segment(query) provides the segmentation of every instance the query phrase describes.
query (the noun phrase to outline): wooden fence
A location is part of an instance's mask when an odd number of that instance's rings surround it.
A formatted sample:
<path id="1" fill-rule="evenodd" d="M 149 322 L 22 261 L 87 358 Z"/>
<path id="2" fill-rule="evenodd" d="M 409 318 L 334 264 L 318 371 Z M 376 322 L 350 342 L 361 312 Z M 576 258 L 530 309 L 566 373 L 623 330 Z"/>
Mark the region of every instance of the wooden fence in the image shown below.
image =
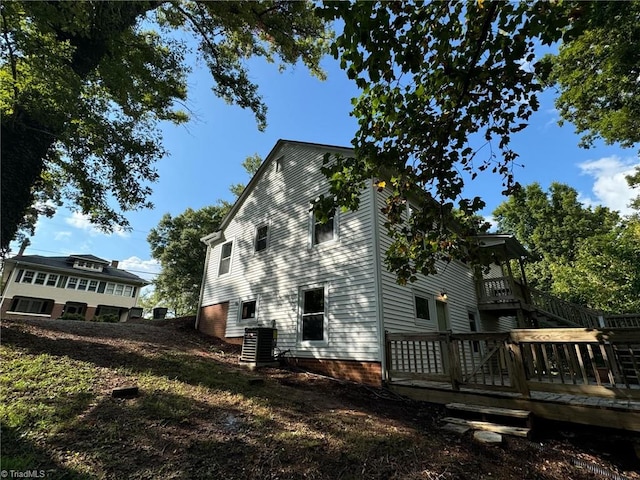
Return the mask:
<path id="1" fill-rule="evenodd" d="M 420 334 L 387 334 L 386 351 L 388 381 L 413 380 L 448 383 L 452 389 L 469 388 L 518 392 L 528 398 L 531 391 L 539 391 L 623 398 L 640 398 L 640 328 L 601 329 L 563 328 L 559 329 L 525 329 L 502 333 L 474 333 L 456 334 L 448 332 Z"/>

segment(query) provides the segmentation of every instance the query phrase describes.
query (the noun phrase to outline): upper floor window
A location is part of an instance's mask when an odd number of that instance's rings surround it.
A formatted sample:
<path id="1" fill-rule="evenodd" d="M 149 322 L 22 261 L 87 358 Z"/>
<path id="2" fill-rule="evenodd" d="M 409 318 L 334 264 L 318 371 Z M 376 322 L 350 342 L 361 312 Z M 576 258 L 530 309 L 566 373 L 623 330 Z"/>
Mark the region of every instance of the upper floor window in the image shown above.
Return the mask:
<path id="1" fill-rule="evenodd" d="M 261 225 L 257 227 L 256 231 L 255 246 L 255 251 L 257 252 L 262 251 L 267 249 L 268 245 L 268 225 L 264 224 L 266 225 Z"/>
<path id="2" fill-rule="evenodd" d="M 336 235 L 335 228 L 335 211 L 329 215 L 328 220 L 323 223 L 318 213 L 314 211 L 313 218 L 312 239 L 313 245 L 315 245 L 330 241 L 334 239 Z"/>
<path id="3" fill-rule="evenodd" d="M 232 250 L 233 241 L 230 241 L 222 245 L 221 252 L 220 262 L 219 267 L 219 275 L 223 275 L 229 273 L 230 269 Z"/>

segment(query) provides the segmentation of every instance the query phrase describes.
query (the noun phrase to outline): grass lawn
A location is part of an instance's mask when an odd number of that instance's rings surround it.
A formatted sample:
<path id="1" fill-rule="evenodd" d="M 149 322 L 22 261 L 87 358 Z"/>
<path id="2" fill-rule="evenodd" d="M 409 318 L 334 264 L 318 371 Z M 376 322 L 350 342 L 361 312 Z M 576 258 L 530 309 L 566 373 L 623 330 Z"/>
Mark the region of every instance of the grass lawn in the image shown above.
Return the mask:
<path id="1" fill-rule="evenodd" d="M 508 437 L 502 446 L 488 447 L 474 443 L 469 436 L 451 436 L 438 429 L 443 412 L 440 407 L 398 399 L 383 390 L 335 381 L 305 373 L 274 369 L 250 372 L 237 365 L 239 347 L 223 345 L 194 331 L 165 326 L 42 321 L 3 321 L 0 351 L 0 419 L 2 430 L 1 470 L 44 470 L 48 478 L 63 479 L 159 478 L 294 479 L 593 479 L 593 470 L 577 467 L 571 459 L 640 480 L 630 455 L 632 436 L 611 432 L 591 436 L 568 430 L 533 441 Z M 113 387 L 138 385 L 141 395 L 130 400 L 111 397 Z"/>

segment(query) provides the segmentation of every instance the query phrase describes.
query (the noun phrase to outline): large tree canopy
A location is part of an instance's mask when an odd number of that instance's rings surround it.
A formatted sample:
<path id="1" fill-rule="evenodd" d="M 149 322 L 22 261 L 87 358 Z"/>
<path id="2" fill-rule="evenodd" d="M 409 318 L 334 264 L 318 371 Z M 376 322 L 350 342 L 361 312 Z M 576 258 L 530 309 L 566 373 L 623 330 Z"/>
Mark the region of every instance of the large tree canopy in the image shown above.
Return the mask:
<path id="1" fill-rule="evenodd" d="M 6 249 L 20 227 L 32 227 L 37 214 L 50 213 L 63 198 L 71 201 L 96 224 L 108 230 L 116 225 L 127 226 L 123 212 L 149 206 L 150 185 L 157 177 L 153 162 L 165 154 L 157 126 L 158 121 L 185 122 L 189 115 L 180 107 L 187 97 L 187 44 L 170 33 L 179 30 L 197 39 L 197 55 L 211 71 L 214 94 L 254 112 L 260 129 L 266 125 L 266 107 L 259 94 L 257 85 L 250 80 L 244 60 L 254 55 L 285 65 L 302 61 L 316 76 L 323 77 L 318 63 L 328 44 L 328 31 L 309 3 L 280 1 L 242 2 L 164 1 L 105 2 L 101 1 L 49 2 L 14 1 L 1 3 L 0 70 L 0 113 L 2 117 L 2 210 L 0 247 Z"/>
<path id="2" fill-rule="evenodd" d="M 527 127 L 530 116 L 538 107 L 538 94 L 548 82 L 561 84 L 561 111 L 569 122 L 589 111 L 591 120 L 606 111 L 616 118 L 615 124 L 588 120 L 576 126 L 588 139 L 600 137 L 626 145 L 635 142 L 636 116 L 630 108 L 638 103 L 637 57 L 640 46 L 637 35 L 639 2 L 496 2 L 472 0 L 448 2 L 387 2 L 327 3 L 322 10 L 327 19 L 343 18 L 345 27 L 333 46 L 333 53 L 363 92 L 354 102 L 354 113 L 360 125 L 354 139 L 355 158 L 336 158 L 327 163 L 325 172 L 332 183 L 331 199 L 346 208 L 358 208 L 358 191 L 375 177 L 380 191 L 387 195 L 388 231 L 394 241 L 387 255 L 388 266 L 398 274 L 400 282 L 412 278 L 416 272 L 434 273 L 436 259 L 464 255 L 464 238 L 471 232 L 463 222 L 452 228 L 450 212 L 455 208 L 470 216 L 485 206 L 481 198 L 465 196 L 464 184 L 486 169 L 503 177 L 503 194 L 513 194 L 519 187 L 511 169 L 519 154 L 510 147 L 511 136 Z M 620 21 L 632 35 L 609 33 L 605 39 L 612 46 L 588 51 L 590 61 L 606 60 L 606 74 L 595 68 L 583 69 L 587 53 L 588 39 L 601 30 L 616 31 Z M 593 103 L 574 93 L 582 88 L 578 75 L 596 78 L 594 84 L 611 86 L 594 94 L 602 101 Z M 560 55 L 536 63 L 537 44 L 562 44 Z M 413 206 L 409 223 L 404 220 L 409 198 Z M 624 80 L 622 92 L 615 89 L 618 79 Z M 623 56 L 632 49 L 631 57 Z"/>
<path id="3" fill-rule="evenodd" d="M 497 207 L 494 213 L 500 230 L 514 234 L 531 253 L 525 268 L 530 284 L 567 300 L 601 310 L 620 313 L 640 312 L 640 223 L 637 218 L 621 219 L 617 213 L 601 206 L 586 207 L 578 201 L 578 192 L 568 185 L 553 183 L 546 193 L 538 184 L 534 183 L 524 188 Z"/>

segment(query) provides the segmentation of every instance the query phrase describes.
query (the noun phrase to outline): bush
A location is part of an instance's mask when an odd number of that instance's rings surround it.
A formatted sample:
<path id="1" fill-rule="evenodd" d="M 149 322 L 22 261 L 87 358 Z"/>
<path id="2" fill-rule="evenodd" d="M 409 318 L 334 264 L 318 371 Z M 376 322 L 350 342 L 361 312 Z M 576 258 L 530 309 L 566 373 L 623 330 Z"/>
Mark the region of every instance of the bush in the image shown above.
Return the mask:
<path id="1" fill-rule="evenodd" d="M 83 321 L 85 320 L 85 316 L 83 314 L 73 313 L 66 313 L 59 317 L 59 319 L 66 320 L 72 320 Z"/>
<path id="2" fill-rule="evenodd" d="M 98 315 L 91 320 L 95 322 L 114 323 L 118 323 L 120 320 L 118 315 L 114 314 L 106 314 L 102 315 Z"/>

